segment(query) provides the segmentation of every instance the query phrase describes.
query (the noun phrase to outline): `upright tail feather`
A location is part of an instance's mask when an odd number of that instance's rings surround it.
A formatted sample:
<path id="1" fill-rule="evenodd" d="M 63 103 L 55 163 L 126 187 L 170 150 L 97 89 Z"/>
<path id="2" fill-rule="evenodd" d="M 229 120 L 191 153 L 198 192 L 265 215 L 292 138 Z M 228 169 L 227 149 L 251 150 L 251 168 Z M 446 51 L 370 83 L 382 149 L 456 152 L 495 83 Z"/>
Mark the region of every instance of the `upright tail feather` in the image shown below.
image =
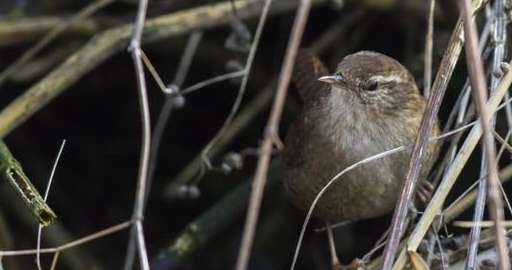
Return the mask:
<path id="1" fill-rule="evenodd" d="M 317 79 L 322 76 L 328 75 L 328 71 L 324 64 L 317 56 L 310 52 L 306 50 L 301 50 L 298 54 L 296 59 L 295 66 L 293 73 L 292 79 L 297 88 L 300 95 L 304 102 L 311 100 L 313 100 L 313 96 L 319 93 L 326 85 Z"/>

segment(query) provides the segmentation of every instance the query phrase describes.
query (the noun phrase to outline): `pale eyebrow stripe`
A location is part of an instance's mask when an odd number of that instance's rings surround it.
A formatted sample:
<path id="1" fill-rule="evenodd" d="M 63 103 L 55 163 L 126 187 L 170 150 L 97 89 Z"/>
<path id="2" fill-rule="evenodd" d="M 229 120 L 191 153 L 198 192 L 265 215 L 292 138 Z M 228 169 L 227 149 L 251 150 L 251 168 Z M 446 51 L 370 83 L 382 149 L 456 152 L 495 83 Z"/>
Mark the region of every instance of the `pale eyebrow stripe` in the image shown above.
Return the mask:
<path id="1" fill-rule="evenodd" d="M 399 83 L 403 82 L 403 80 L 400 76 L 396 75 L 391 75 L 387 76 L 375 75 L 377 76 L 372 76 L 370 79 L 374 81 L 383 82 L 392 82 Z"/>

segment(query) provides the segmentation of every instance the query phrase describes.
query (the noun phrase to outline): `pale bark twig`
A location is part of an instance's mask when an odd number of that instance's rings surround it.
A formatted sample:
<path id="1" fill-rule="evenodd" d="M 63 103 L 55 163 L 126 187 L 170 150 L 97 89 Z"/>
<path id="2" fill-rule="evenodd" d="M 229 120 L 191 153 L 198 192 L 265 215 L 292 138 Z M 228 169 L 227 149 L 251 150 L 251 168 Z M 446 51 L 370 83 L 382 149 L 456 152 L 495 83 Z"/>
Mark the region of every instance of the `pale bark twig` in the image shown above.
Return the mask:
<path id="1" fill-rule="evenodd" d="M 44 248 L 39 251 L 41 254 L 46 253 L 50 253 L 61 252 L 68 249 L 84 244 L 125 229 L 130 227 L 132 225 L 132 221 L 126 221 L 99 231 L 95 233 L 89 235 L 67 243 L 56 247 L 50 248 Z M 4 251 L 0 251 L 0 257 L 5 256 L 14 256 L 33 255 L 37 253 L 37 249 L 29 249 L 25 250 L 18 250 Z"/>
<path id="2" fill-rule="evenodd" d="M 142 55 L 141 43 L 147 8 L 148 0 L 139 0 L 138 10 L 131 40 L 128 49 L 133 59 L 138 88 L 142 128 L 141 142 L 138 178 L 132 219 L 134 222 L 131 229 L 125 262 L 125 270 L 131 269 L 134 255 L 134 242 L 136 242 L 140 266 L 141 270 L 149 270 L 149 263 L 143 229 L 143 222 L 145 206 L 145 199 L 147 186 L 151 140 L 151 126 L 146 81 L 144 72 L 144 68 L 141 55 Z"/>
<path id="3" fill-rule="evenodd" d="M 433 36 L 434 28 L 434 22 L 435 0 L 430 0 L 430 4 L 427 23 L 427 31 L 425 45 L 424 73 L 423 92 L 424 96 L 428 98 L 430 94 L 431 89 L 432 67 Z"/>
<path id="4" fill-rule="evenodd" d="M 54 175 L 61 156 L 63 150 L 66 142 L 64 139 L 59 149 L 52 168 L 50 175 L 45 193 L 43 198 L 46 203 L 49 193 L 53 180 Z M 38 251 L 36 255 L 36 264 L 38 269 L 40 270 L 42 269 L 40 259 L 40 252 L 41 240 L 42 228 L 43 228 L 41 224 L 40 223 L 38 227 L 37 242 L 37 249 Z"/>
<path id="5" fill-rule="evenodd" d="M 418 247 L 420 243 L 444 202 L 449 192 L 477 144 L 482 134 L 482 130 L 478 121 L 468 135 L 464 143 L 461 147 L 459 152 L 448 170 L 421 218 L 407 240 L 407 249 L 415 251 Z M 489 100 L 486 105 L 490 111 L 494 111 L 498 106 L 512 82 L 512 72 L 509 71 L 503 78 L 496 90 Z M 401 269 L 405 263 L 406 255 L 406 251 L 403 249 L 395 265 L 395 269 Z"/>
<path id="6" fill-rule="evenodd" d="M 503 203 L 499 189 L 499 180 L 498 176 L 494 138 L 492 134 L 491 114 L 486 106 L 487 96 L 487 88 L 483 64 L 478 48 L 478 40 L 476 26 L 473 20 L 471 4 L 469 0 L 460 0 L 460 8 L 464 18 L 464 29 L 466 40 L 466 55 L 468 71 L 472 87 L 474 101 L 480 116 L 480 121 L 483 132 L 483 142 L 485 154 L 488 180 L 488 187 L 489 209 L 490 215 L 494 223 L 494 231 L 496 235 L 496 248 L 498 256 L 498 265 L 499 269 L 504 270 L 510 269 L 510 264 L 503 221 L 504 217 L 503 210 Z M 476 259 L 476 253 L 474 257 Z"/>

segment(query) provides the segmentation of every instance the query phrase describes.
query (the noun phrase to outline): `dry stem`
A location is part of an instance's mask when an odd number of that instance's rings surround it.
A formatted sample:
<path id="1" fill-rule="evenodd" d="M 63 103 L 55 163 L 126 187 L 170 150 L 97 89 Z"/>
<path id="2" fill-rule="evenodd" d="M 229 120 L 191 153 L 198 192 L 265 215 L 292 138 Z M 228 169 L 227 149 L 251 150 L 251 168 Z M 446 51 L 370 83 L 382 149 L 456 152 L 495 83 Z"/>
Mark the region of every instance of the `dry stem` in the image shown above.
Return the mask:
<path id="1" fill-rule="evenodd" d="M 277 132 L 287 92 L 293 69 L 293 65 L 298 51 L 311 6 L 312 0 L 302 0 L 300 5 L 297 11 L 291 35 L 288 44 L 284 61 L 278 83 L 277 90 L 268 123 L 264 132 L 264 140 L 260 148 L 258 163 L 253 182 L 253 189 L 251 196 L 244 229 L 244 233 L 236 268 L 238 270 L 245 270 L 248 264 L 249 256 L 254 236 L 264 188 L 266 181 L 269 163 L 273 145 L 277 137 Z"/>
<path id="2" fill-rule="evenodd" d="M 467 40 L 466 49 L 466 55 L 468 70 L 472 87 L 473 95 L 480 116 L 480 120 L 483 132 L 483 140 L 485 155 L 487 162 L 488 188 L 488 192 L 490 216 L 494 222 L 494 231 L 496 235 L 496 245 L 499 269 L 506 270 L 510 269 L 510 265 L 503 222 L 503 203 L 499 189 L 499 182 L 497 168 L 494 138 L 491 131 L 492 127 L 490 123 L 491 119 L 491 114 L 486 106 L 487 94 L 487 88 L 483 65 L 480 53 L 478 47 L 478 38 L 475 24 L 472 18 L 470 0 L 461 0 L 460 4 L 464 19 L 464 23 L 465 35 Z"/>

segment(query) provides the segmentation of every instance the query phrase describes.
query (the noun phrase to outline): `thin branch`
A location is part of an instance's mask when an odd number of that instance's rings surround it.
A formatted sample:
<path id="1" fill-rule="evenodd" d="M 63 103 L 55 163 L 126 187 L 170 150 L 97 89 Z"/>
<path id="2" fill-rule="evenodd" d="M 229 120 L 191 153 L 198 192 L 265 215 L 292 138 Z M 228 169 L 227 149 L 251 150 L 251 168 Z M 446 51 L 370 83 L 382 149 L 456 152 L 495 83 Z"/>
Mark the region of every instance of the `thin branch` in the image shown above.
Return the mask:
<path id="1" fill-rule="evenodd" d="M 293 69 L 293 65 L 297 54 L 308 17 L 312 2 L 311 0 L 302 0 L 296 14 L 294 23 L 288 44 L 277 87 L 277 91 L 267 125 L 264 132 L 264 139 L 259 151 L 259 155 L 258 162 L 253 182 L 253 188 L 248 209 L 240 251 L 236 266 L 236 270 L 243 270 L 247 269 L 250 253 L 253 241 L 264 189 L 267 178 L 267 173 L 273 145 L 276 140 L 278 132 L 279 124 L 282 113 L 287 92 Z"/>
<path id="2" fill-rule="evenodd" d="M 505 5 L 504 0 L 496 0 L 494 6 L 494 22 L 493 41 L 495 45 L 493 52 L 493 57 L 491 77 L 491 91 L 494 91 L 503 75 L 502 64 L 504 59 L 505 51 L 505 47 L 507 39 L 506 22 L 506 16 Z M 506 117 L 509 127 L 512 127 L 512 108 L 509 104 L 506 109 Z M 509 98 L 509 93 L 507 93 L 505 98 Z"/>
<path id="3" fill-rule="evenodd" d="M 154 130 L 152 140 L 148 178 L 148 185 L 151 185 L 156 168 L 161 139 L 163 135 L 173 108 L 177 107 L 175 103 L 179 95 L 183 95 L 180 90 L 186 78 L 200 42 L 202 41 L 203 32 L 194 32 L 189 38 L 185 46 L 185 50 L 182 56 L 176 72 L 173 81 L 169 86 L 165 86 L 159 78 L 163 93 L 167 95 L 158 117 Z M 146 199 L 147 201 L 148 194 L 146 194 Z"/>
<path id="4" fill-rule="evenodd" d="M 224 149 L 228 143 L 232 141 L 238 134 L 252 122 L 254 118 L 266 108 L 272 97 L 272 92 L 277 80 L 273 79 L 260 92 L 238 115 L 233 121 L 229 128 L 210 151 L 210 155 L 214 156 Z M 332 24 L 332 26 L 326 30 L 314 41 L 309 50 L 311 53 L 318 54 L 326 50 L 328 47 L 333 45 L 337 38 L 341 35 L 346 34 L 349 26 L 354 24 L 356 20 L 362 16 L 362 12 L 355 12 L 353 16 L 349 16 Z M 200 168 L 201 164 L 201 156 L 197 155 L 175 178 L 171 180 L 169 185 L 165 189 L 164 193 L 167 198 L 171 198 L 175 197 L 177 187 L 179 187 L 189 182 L 194 176 Z M 179 94 L 186 95 L 214 83 L 228 79 L 243 76 L 246 72 L 242 70 L 225 74 L 197 83 L 182 90 Z"/>
<path id="5" fill-rule="evenodd" d="M 424 72 L 424 83 L 423 92 L 424 96 L 428 98 L 430 95 L 431 88 L 432 66 L 432 62 L 433 40 L 434 22 L 435 0 L 430 0 L 430 6 L 428 16 L 426 41 L 425 42 L 425 49 Z"/>
<path id="6" fill-rule="evenodd" d="M 56 247 L 40 249 L 40 254 L 46 253 L 50 253 L 61 252 L 68 249 L 73 248 L 98 239 L 106 236 L 120 231 L 130 227 L 133 222 L 131 221 L 128 221 L 112 226 L 89 235 L 67 243 Z M 25 250 L 0 251 L 0 257 L 5 256 L 5 257 L 10 256 L 35 255 L 38 251 L 37 249 L 28 249 Z"/>
<path id="7" fill-rule="evenodd" d="M 49 193 L 53 180 L 54 175 L 61 156 L 63 150 L 67 140 L 63 140 L 59 149 L 52 168 L 50 175 L 45 193 L 43 198 L 46 203 Z M 36 255 L 36 264 L 38 269 L 41 270 L 40 253 L 41 240 L 42 230 L 43 227 L 40 223 L 38 227 L 37 242 L 37 249 L 38 251 Z"/>
<path id="8" fill-rule="evenodd" d="M 203 36 L 203 31 L 196 31 L 191 34 L 187 43 L 176 73 L 173 79 L 172 84 L 180 88 L 182 87 L 189 72 L 191 65 Z"/>
<path id="9" fill-rule="evenodd" d="M 504 270 L 510 269 L 510 264 L 503 221 L 504 217 L 503 210 L 503 203 L 499 189 L 499 180 L 498 176 L 494 138 L 492 134 L 491 115 L 486 105 L 487 95 L 487 88 L 483 64 L 478 48 L 478 40 L 476 27 L 472 18 L 471 5 L 470 0 L 460 0 L 460 8 L 464 18 L 464 22 L 465 36 L 467 40 L 466 49 L 466 55 L 468 71 L 472 87 L 473 96 L 480 116 L 480 120 L 483 132 L 483 140 L 485 155 L 487 161 L 488 189 L 489 207 L 490 215 L 494 223 L 494 231 L 496 235 L 496 248 L 498 256 L 498 265 L 499 269 Z"/>
<path id="10" fill-rule="evenodd" d="M 211 169 L 212 167 L 209 156 L 209 152 L 218 141 L 232 123 L 234 118 L 238 112 L 243 98 L 245 94 L 250 73 L 260 40 L 267 17 L 270 9 L 270 5 L 272 4 L 272 0 L 265 0 L 261 15 L 258 24 L 254 37 L 253 41 L 251 45 L 244 69 L 245 73 L 239 88 L 238 93 L 230 111 L 223 124 L 217 133 L 203 149 L 201 152 L 201 156 L 203 163 L 207 169 Z M 200 170 L 204 170 L 204 166 Z"/>
<path id="11" fill-rule="evenodd" d="M 54 270 L 57 264 L 58 258 L 59 260 L 60 252 L 56 252 L 55 254 L 54 252 L 54 255 L 52 259 L 52 264 L 51 262 L 50 270 Z"/>
<path id="12" fill-rule="evenodd" d="M 450 41 L 449 46 L 445 52 L 440 67 L 433 85 L 433 90 L 426 107 L 411 156 L 408 171 L 406 177 L 391 223 L 391 233 L 384 252 L 384 257 L 383 270 L 390 270 L 394 262 L 400 239 L 404 230 L 404 222 L 406 218 L 408 206 L 410 205 L 422 165 L 422 158 L 427 146 L 427 139 L 437 118 L 437 115 L 449 81 L 462 48 L 462 42 L 459 35 L 462 31 L 461 20 L 459 19 Z"/>
<path id="13" fill-rule="evenodd" d="M 130 268 L 133 260 L 133 242 L 136 238 L 138 255 L 139 255 L 140 268 L 143 270 L 149 270 L 149 263 L 143 231 L 142 223 L 144 216 L 146 188 L 147 184 L 149 163 L 151 140 L 151 128 L 147 90 L 143 65 L 141 57 L 142 53 L 141 47 L 141 42 L 146 14 L 147 6 L 147 0 L 140 0 L 139 3 L 136 21 L 134 27 L 133 34 L 128 49 L 130 51 L 134 64 L 137 81 L 137 86 L 139 93 L 139 98 L 142 127 L 141 145 L 139 165 L 139 171 L 137 184 L 136 195 L 133 212 L 133 217 L 134 223 L 130 232 L 130 239 L 125 264 L 125 269 Z"/>
<path id="14" fill-rule="evenodd" d="M 479 122 L 472 128 L 465 141 L 451 166 L 446 173 L 442 181 L 438 187 L 434 195 L 419 221 L 407 241 L 407 249 L 414 251 L 417 249 L 420 243 L 437 214 L 440 210 L 449 192 L 477 144 L 482 134 L 482 130 Z M 498 106 L 512 82 L 512 72 L 508 71 L 487 103 L 487 107 L 489 111 L 494 111 Z M 397 260 L 394 269 L 401 269 L 405 263 L 406 257 L 406 252 L 404 248 Z"/>
<path id="15" fill-rule="evenodd" d="M 161 91 L 165 93 L 166 86 L 162 79 L 158 73 L 156 69 L 147 56 L 144 51 L 141 50 L 141 58 L 144 64 L 159 87 L 161 90 Z"/>
<path id="16" fill-rule="evenodd" d="M 124 49 L 132 34 L 133 26 L 129 24 L 124 26 L 113 28 L 97 35 L 44 78 L 30 88 L 23 94 L 3 109 L 0 113 L 0 138 L 4 137 L 61 93 L 66 90 L 88 72 L 96 67 L 115 53 Z M 228 15 L 232 12 L 229 1 L 216 3 L 160 16 L 147 20 L 144 31 L 144 42 L 154 41 L 191 32 L 198 29 L 203 29 L 226 24 L 230 22 Z M 240 0 L 236 2 L 239 15 L 243 18 L 251 18 L 260 14 L 262 7 L 261 0 Z M 298 5 L 297 0 L 280 0 L 274 4 L 271 14 L 273 14 L 293 9 Z M 314 4 L 321 4 L 328 0 L 315 0 Z"/>
<path id="17" fill-rule="evenodd" d="M 72 18 L 67 19 L 65 23 L 58 24 L 44 37 L 40 40 L 32 47 L 28 50 L 20 57 L 14 62 L 7 67 L 0 75 L 0 86 L 17 70 L 24 65 L 57 37 L 72 26 L 77 23 L 93 14 L 104 7 L 115 1 L 116 0 L 96 0 L 88 5 L 82 9 L 76 14 L 71 17 Z"/>
<path id="18" fill-rule="evenodd" d="M 187 95 L 194 92 L 202 89 L 210 85 L 227 80 L 236 78 L 244 76 L 247 74 L 246 70 L 238 70 L 240 71 L 235 71 L 219 75 L 212 78 L 208 79 L 205 80 L 192 85 L 184 89 L 179 93 L 182 95 Z"/>

